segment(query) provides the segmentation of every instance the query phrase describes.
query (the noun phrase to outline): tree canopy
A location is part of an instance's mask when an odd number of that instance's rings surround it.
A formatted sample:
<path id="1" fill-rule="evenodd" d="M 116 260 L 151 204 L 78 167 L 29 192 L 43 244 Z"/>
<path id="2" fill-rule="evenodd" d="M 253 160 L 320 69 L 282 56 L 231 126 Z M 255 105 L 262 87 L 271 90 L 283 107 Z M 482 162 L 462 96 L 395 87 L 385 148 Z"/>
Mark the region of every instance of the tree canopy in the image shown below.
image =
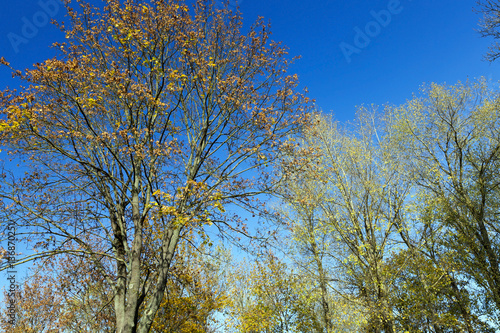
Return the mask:
<path id="1" fill-rule="evenodd" d="M 292 61 L 283 45 L 270 39 L 270 26 L 261 19 L 245 29 L 240 13 L 227 2 L 166 0 L 105 0 L 99 7 L 82 0 L 65 1 L 69 22 L 59 25 L 67 41 L 53 44 L 58 55 L 22 72 L 13 68 L 5 58 L 0 60 L 24 86 L 0 91 L 0 144 L 3 156 L 0 166 L 0 232 L 2 242 L 16 238 L 25 242 L 29 251 L 21 257 L 13 247 L 0 248 L 0 271 L 33 261 L 28 276 L 13 293 L 5 292 L 6 298 L 17 297 L 14 323 L 7 307 L 0 308 L 0 328 L 9 332 L 66 332 L 169 333 L 173 332 L 288 333 L 306 332 L 413 333 L 497 332 L 500 328 L 500 90 L 482 78 L 452 85 L 429 83 L 403 105 L 359 106 L 352 122 L 338 122 L 333 115 L 318 111 L 305 93 L 298 90 L 298 77 L 287 72 Z M 482 34 L 498 38 L 498 1 L 480 1 L 484 15 Z M 495 44 L 487 58 L 494 61 L 499 55 Z"/>
<path id="2" fill-rule="evenodd" d="M 231 204 L 253 211 L 262 210 L 262 205 L 254 199 L 258 194 L 269 193 L 278 179 L 268 165 L 287 149 L 287 135 L 297 132 L 307 120 L 308 99 L 296 91 L 297 76 L 286 74 L 288 63 L 286 49 L 269 39 L 269 27 L 260 19 L 243 35 L 240 15 L 226 8 L 219 11 L 210 1 L 199 1 L 191 8 L 183 2 L 161 0 L 149 2 L 107 0 L 103 8 L 93 6 L 83 1 L 68 4 L 69 25 L 61 27 L 67 38 L 65 43 L 54 43 L 59 55 L 23 72 L 16 71 L 15 75 L 29 85 L 16 90 L 5 90 L 0 93 L 1 126 L 0 143 L 11 156 L 22 162 L 25 175 L 3 169 L 1 190 L 3 220 L 14 219 L 19 234 L 25 235 L 38 251 L 25 259 L 37 258 L 66 253 L 85 258 L 106 280 L 113 290 L 117 332 L 148 332 L 162 302 L 179 244 L 189 239 L 194 247 L 206 240 L 205 229 L 214 224 L 220 233 L 234 232 L 249 235 L 245 225 L 235 214 L 226 214 L 224 206 Z M 88 237 L 99 244 L 97 249 Z"/>

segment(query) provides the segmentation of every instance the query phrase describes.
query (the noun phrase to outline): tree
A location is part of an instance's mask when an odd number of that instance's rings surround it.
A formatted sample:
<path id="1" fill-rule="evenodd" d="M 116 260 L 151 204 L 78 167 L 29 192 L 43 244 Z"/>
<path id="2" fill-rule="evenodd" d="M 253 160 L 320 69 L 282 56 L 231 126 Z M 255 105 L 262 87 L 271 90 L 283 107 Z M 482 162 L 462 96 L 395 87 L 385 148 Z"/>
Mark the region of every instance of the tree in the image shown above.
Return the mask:
<path id="1" fill-rule="evenodd" d="M 418 332 L 495 332 L 480 320 L 475 302 L 478 296 L 471 288 L 465 288 L 471 285 L 461 274 L 453 257 L 453 251 L 440 254 L 438 259 L 436 253 L 420 251 L 412 248 L 395 254 L 387 266 L 395 282 L 391 295 L 391 303 L 398 315 L 395 316 L 397 331 Z"/>
<path id="2" fill-rule="evenodd" d="M 412 181 L 419 187 L 420 199 L 427 212 L 422 221 L 430 230 L 439 230 L 442 235 L 439 245 L 445 249 L 439 252 L 457 253 L 453 257 L 459 266 L 461 274 L 473 280 L 475 285 L 483 290 L 482 304 L 489 310 L 490 322 L 494 322 L 500 308 L 500 258 L 498 237 L 499 233 L 498 225 L 500 197 L 499 169 L 500 165 L 500 99 L 498 93 L 488 88 L 484 80 L 476 82 L 451 86 L 433 84 L 425 88 L 423 97 L 416 97 L 404 105 L 391 111 L 393 115 L 401 145 L 399 150 L 407 165 Z"/>
<path id="3" fill-rule="evenodd" d="M 106 282 L 103 276 L 83 259 L 67 254 L 59 256 L 39 259 L 26 280 L 21 284 L 18 297 L 21 301 L 17 306 L 15 325 L 10 324 L 7 312 L 0 315 L 0 327 L 9 332 L 73 332 L 78 333 L 115 332 L 115 316 L 112 305 L 113 297 L 112 289 Z M 207 261 L 205 257 L 184 244 L 179 250 L 181 254 L 173 265 L 171 277 L 168 282 L 165 295 L 151 328 L 151 332 L 210 332 L 215 323 L 214 314 L 221 311 L 226 305 L 228 298 L 219 276 L 221 272 L 219 259 Z M 222 252 L 218 250 L 212 254 L 222 258 Z"/>
<path id="4" fill-rule="evenodd" d="M 321 187 L 318 180 L 315 187 L 298 189 L 287 183 L 287 189 L 293 191 L 292 209 L 296 214 L 286 217 L 294 222 L 291 227 L 294 241 L 295 241 L 299 252 L 299 256 L 296 260 L 301 268 L 303 278 L 309 278 L 314 285 L 317 285 L 321 305 L 322 331 L 331 332 L 333 329 L 333 324 L 332 313 L 334 312 L 331 294 L 329 286 L 329 276 L 326 266 L 326 259 L 331 241 L 328 236 L 328 231 L 325 232 L 324 225 L 318 215 L 319 201 L 324 199 L 321 193 Z"/>
<path id="5" fill-rule="evenodd" d="M 226 214 L 224 206 L 235 205 L 251 210 L 263 208 L 255 196 L 270 192 L 278 181 L 269 165 L 287 146 L 284 137 L 299 130 L 307 120 L 308 99 L 296 92 L 297 77 L 285 75 L 288 64 L 284 48 L 269 39 L 269 27 L 260 20 L 251 27 L 246 35 L 241 34 L 241 16 L 226 9 L 216 11 L 210 2 L 199 0 L 191 10 L 181 2 L 159 0 L 150 2 L 108 0 L 102 9 L 77 0 L 78 8 L 67 7 L 71 27 L 60 26 L 67 38 L 66 43 L 55 43 L 59 55 L 16 76 L 30 84 L 19 91 L 7 89 L 0 94 L 0 145 L 27 170 L 25 176 L 3 169 L 0 193 L 3 214 L 16 222 L 18 234 L 37 241 L 36 246 L 41 251 L 18 261 L 66 253 L 81 256 L 105 277 L 112 289 L 117 333 L 149 331 L 166 291 L 178 245 L 189 233 L 199 234 L 193 245 L 207 241 L 205 231 L 213 224 L 220 233 L 234 232 L 249 235 L 245 225 L 235 214 Z M 84 235 L 90 235 L 105 246 L 98 250 L 86 241 Z M 79 250 L 66 250 L 63 245 L 70 241 L 78 244 Z M 113 267 L 102 265 L 104 259 L 113 261 Z"/>
<path id="6" fill-rule="evenodd" d="M 500 57 L 500 44 L 497 42 L 500 37 L 500 1 L 496 0 L 482 0 L 478 1 L 479 9 L 478 11 L 484 15 L 479 25 L 480 29 L 479 31 L 483 37 L 492 37 L 495 41 L 489 48 L 489 52 L 485 55 L 486 60 L 492 62 Z"/>
<path id="7" fill-rule="evenodd" d="M 152 326 L 151 332 L 160 333 L 176 332 L 201 333 L 216 332 L 221 325 L 216 318 L 217 314 L 221 314 L 231 302 L 225 283 L 224 273 L 225 269 L 222 260 L 227 256 L 220 247 L 210 253 L 216 259 L 210 259 L 202 253 L 210 249 L 194 249 L 190 246 L 185 246 L 179 249 L 180 254 L 172 272 L 172 278 L 169 279 L 165 296 Z"/>
<path id="8" fill-rule="evenodd" d="M 403 228 L 405 217 L 404 207 L 411 185 L 403 176 L 402 165 L 393 148 L 390 129 L 387 120 L 366 109 L 360 109 L 355 124 L 344 128 L 326 117 L 318 116 L 316 125 L 306 132 L 304 146 L 305 151 L 312 149 L 318 152 L 319 156 L 310 160 L 307 167 L 310 178 L 321 179 L 317 183 L 303 182 L 301 191 L 291 191 L 292 196 L 297 195 L 295 202 L 318 200 L 320 210 L 315 223 L 322 226 L 316 230 L 330 237 L 331 244 L 328 254 L 334 263 L 338 291 L 343 290 L 342 295 L 367 311 L 366 317 L 368 321 L 365 328 L 369 332 L 394 332 L 394 313 L 389 301 L 392 285 L 391 278 L 385 267 L 390 252 L 397 248 L 399 230 Z M 311 227 L 310 218 L 302 219 L 302 225 Z M 304 239 L 310 246 L 314 246 L 313 241 Z M 304 155 L 299 149 L 299 156 Z"/>
<path id="9" fill-rule="evenodd" d="M 113 296 L 111 288 L 106 282 L 103 276 L 81 257 L 64 254 L 56 257 L 39 258 L 31 270 L 29 275 L 21 285 L 18 291 L 18 297 L 21 301 L 16 304 L 16 316 L 15 324 L 9 323 L 8 316 L 0 314 L 0 327 L 6 332 L 38 332 L 42 333 L 57 332 L 77 332 L 81 333 L 108 332 L 115 332 L 114 324 L 115 317 L 112 305 Z"/>
<path id="10" fill-rule="evenodd" d="M 358 112 L 356 122 L 342 127 L 325 116 L 319 115 L 313 125 L 305 132 L 303 141 L 289 163 L 297 167 L 295 172 L 288 175 L 282 187 L 292 211 L 290 223 L 294 232 L 294 239 L 304 258 L 309 258 L 307 267 L 308 275 L 323 290 L 323 323 L 326 331 L 335 331 L 346 313 L 364 312 L 357 324 L 364 332 L 421 332 L 490 331 L 479 318 L 480 314 L 474 300 L 474 293 L 460 269 L 459 259 L 449 249 L 443 241 L 448 236 L 435 223 L 436 216 L 445 212 L 413 179 L 412 157 L 413 147 L 406 151 L 407 155 L 401 151 L 409 139 L 400 135 L 401 119 L 406 120 L 406 116 L 397 115 L 388 108 L 384 115 L 362 108 Z M 420 116 L 411 120 L 412 125 L 419 126 Z M 347 304 L 351 305 L 347 312 L 339 308 Z"/>

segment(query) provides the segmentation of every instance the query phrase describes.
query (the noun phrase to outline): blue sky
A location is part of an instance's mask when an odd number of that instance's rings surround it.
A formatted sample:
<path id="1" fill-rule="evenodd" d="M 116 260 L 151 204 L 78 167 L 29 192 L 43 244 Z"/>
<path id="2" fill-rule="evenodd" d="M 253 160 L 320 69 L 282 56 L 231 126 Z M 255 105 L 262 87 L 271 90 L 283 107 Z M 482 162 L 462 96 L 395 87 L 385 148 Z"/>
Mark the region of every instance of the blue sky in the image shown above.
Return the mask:
<path id="1" fill-rule="evenodd" d="M 326 112 L 332 111 L 339 120 L 353 119 L 356 104 L 403 104 L 424 82 L 453 83 L 484 76 L 496 83 L 500 78 L 499 65 L 486 63 L 482 58 L 492 40 L 481 38 L 476 30 L 481 15 L 473 11 L 477 0 L 442 0 L 438 1 L 416 0 L 299 1 L 295 0 L 230 0 L 232 5 L 239 5 L 246 24 L 251 24 L 259 15 L 271 21 L 274 40 L 281 41 L 290 48 L 290 56 L 303 56 L 290 70 L 299 75 L 301 84 L 308 87 L 311 97 L 317 100 L 317 107 Z M 49 45 L 56 40 L 62 40 L 62 34 L 48 22 L 47 18 L 64 19 L 64 9 L 53 0 L 27 0 L 15 1 L 1 0 L 3 4 L 0 26 L 0 54 L 17 68 L 26 68 L 53 55 Z M 9 71 L 3 67 L 0 71 L 0 88 L 14 84 Z"/>
<path id="2" fill-rule="evenodd" d="M 303 56 L 293 68 L 299 75 L 301 83 L 308 87 L 312 98 L 316 98 L 318 107 L 327 112 L 332 111 L 339 120 L 353 119 L 356 104 L 403 104 L 424 82 L 453 83 L 483 76 L 496 82 L 500 79 L 499 65 L 481 60 L 492 40 L 484 38 L 476 31 L 481 15 L 473 11 L 476 0 L 412 0 L 309 1 L 283 0 L 245 0 L 240 4 L 246 21 L 261 15 L 271 20 L 275 39 L 280 40 L 290 47 L 290 54 Z M 344 43 L 355 47 L 356 30 L 364 32 L 368 24 L 372 36 L 367 46 L 352 54 L 349 63 L 340 46 Z M 373 12 L 378 13 L 396 5 L 398 13 L 392 14 L 389 23 L 377 29 Z"/>

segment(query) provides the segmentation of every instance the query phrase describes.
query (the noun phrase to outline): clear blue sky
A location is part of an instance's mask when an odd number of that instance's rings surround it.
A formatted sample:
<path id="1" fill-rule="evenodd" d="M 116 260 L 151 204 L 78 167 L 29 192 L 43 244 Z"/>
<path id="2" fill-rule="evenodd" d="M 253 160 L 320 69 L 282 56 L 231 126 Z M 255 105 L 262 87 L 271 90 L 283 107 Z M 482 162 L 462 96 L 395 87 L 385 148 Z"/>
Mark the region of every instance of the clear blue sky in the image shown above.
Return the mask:
<path id="1" fill-rule="evenodd" d="M 290 54 L 303 56 L 291 69 L 299 75 L 301 84 L 309 88 L 310 96 L 317 100 L 317 106 L 326 112 L 333 111 L 339 120 L 353 119 L 355 105 L 366 104 L 402 103 L 425 82 L 454 83 L 459 80 L 484 76 L 496 83 L 500 78 L 500 63 L 489 64 L 481 59 L 491 41 L 481 37 L 476 30 L 480 14 L 472 12 L 477 0 L 399 0 L 371 0 L 343 1 L 312 0 L 308 1 L 286 0 L 230 0 L 232 4 L 239 4 L 247 25 L 260 16 L 271 21 L 274 40 L 281 41 L 290 48 Z M 0 0 L 3 4 L 0 22 L 0 54 L 16 67 L 25 68 L 52 55 L 52 51 L 47 47 L 54 41 L 63 39 L 61 33 L 49 23 L 44 23 L 49 16 L 58 19 L 65 19 L 62 6 L 54 7 L 55 0 Z M 4 68 L 0 68 L 0 88 L 11 85 L 10 72 Z M 381 23 L 377 23 L 374 13 L 378 13 Z M 369 40 L 360 37 L 359 31 L 363 32 Z M 32 23 L 37 31 L 26 28 Z M 380 12 L 390 13 L 390 18 Z"/>
<path id="2" fill-rule="evenodd" d="M 500 79 L 500 63 L 490 64 L 481 60 L 492 40 L 480 37 L 476 30 L 481 15 L 473 11 L 477 0 L 403 0 L 309 1 L 283 0 L 245 0 L 240 4 L 246 20 L 251 20 L 259 14 L 271 20 L 275 39 L 280 40 L 290 47 L 290 53 L 302 55 L 301 59 L 293 69 L 299 74 L 301 83 L 308 87 L 312 98 L 316 98 L 318 107 L 326 112 L 333 111 L 339 120 L 352 119 L 356 105 L 364 104 L 404 103 L 424 82 L 453 83 L 477 77 L 484 76 L 497 83 Z M 372 36 L 367 47 L 358 41 L 364 48 L 356 48 L 361 52 L 352 54 L 348 63 L 340 45 L 349 45 L 355 47 L 356 27 L 363 32 L 368 24 Z M 397 9 L 386 26 L 377 29 L 372 12 L 378 13 L 390 6 Z"/>
<path id="3" fill-rule="evenodd" d="M 308 1 L 286 0 L 231 0 L 233 4 L 239 3 L 246 26 L 260 16 L 271 21 L 274 40 L 281 41 L 290 48 L 290 54 L 303 56 L 291 69 L 300 76 L 301 85 L 309 87 L 310 97 L 317 99 L 317 107 L 326 112 L 332 111 L 340 121 L 353 119 L 356 105 L 365 104 L 404 103 L 424 82 L 453 83 L 484 76 L 494 82 L 500 80 L 500 63 L 489 64 L 481 59 L 492 41 L 482 38 L 476 31 L 480 15 L 472 11 L 477 0 L 359 0 L 355 1 L 339 0 L 312 0 Z M 54 5 L 56 0 L 1 0 L 0 27 L 0 54 L 16 68 L 23 69 L 54 55 L 49 46 L 52 42 L 64 40 L 62 34 L 48 22 L 48 17 L 64 21 L 64 11 L 61 5 Z M 0 66 L 0 89 L 19 84 L 11 79 L 10 70 Z"/>

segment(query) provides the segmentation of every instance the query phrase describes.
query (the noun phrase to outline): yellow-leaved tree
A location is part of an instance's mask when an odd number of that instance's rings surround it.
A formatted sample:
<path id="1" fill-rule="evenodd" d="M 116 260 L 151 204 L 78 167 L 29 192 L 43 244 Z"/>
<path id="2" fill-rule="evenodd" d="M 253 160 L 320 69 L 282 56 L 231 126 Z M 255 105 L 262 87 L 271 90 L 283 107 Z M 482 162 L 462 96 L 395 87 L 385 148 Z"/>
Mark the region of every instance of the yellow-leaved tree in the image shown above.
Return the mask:
<path id="1" fill-rule="evenodd" d="M 251 264 L 243 261 L 232 270 L 228 280 L 233 300 L 228 308 L 229 317 L 226 331 L 245 333 L 299 332 L 323 332 L 320 316 L 316 307 L 318 295 L 309 280 L 303 278 L 299 271 L 293 269 L 283 261 L 270 252 L 269 252 Z"/>
<path id="2" fill-rule="evenodd" d="M 500 96 L 497 91 L 488 86 L 484 78 L 474 82 L 460 83 L 452 86 L 432 84 L 423 88 L 423 94 L 390 111 L 394 121 L 395 134 L 399 139 L 398 151 L 406 162 L 411 181 L 416 185 L 419 211 L 418 222 L 422 225 L 421 230 L 427 239 L 425 251 L 434 264 L 445 270 L 446 279 L 455 276 L 451 281 L 456 301 L 469 292 L 479 304 L 474 312 L 498 327 L 498 315 L 500 308 L 500 273 L 499 230 L 498 225 L 500 201 Z M 478 330 L 472 326 L 476 320 L 469 319 L 469 306 L 466 301 L 459 311 L 468 323 L 466 327 L 469 332 Z M 465 282 L 461 286 L 456 284 L 457 279 Z"/>
<path id="3" fill-rule="evenodd" d="M 256 196 L 272 191 L 278 180 L 270 165 L 287 149 L 286 136 L 298 131 L 307 120 L 308 99 L 296 91 L 297 76 L 287 74 L 287 52 L 281 45 L 269 39 L 269 27 L 260 19 L 243 34 L 241 16 L 227 8 L 218 11 L 211 1 L 199 0 L 190 7 L 181 1 L 131 1 L 106 0 L 103 6 L 97 7 L 83 1 L 68 2 L 68 23 L 61 27 L 66 36 L 66 42 L 54 44 L 59 54 L 23 72 L 13 72 L 28 85 L 17 90 L 5 90 L 0 93 L 0 144 L 2 149 L 20 162 L 26 172 L 23 176 L 12 169 L 2 169 L 0 193 L 2 221 L 7 216 L 16 224 L 18 233 L 33 241 L 39 251 L 19 261 L 65 253 L 81 257 L 104 277 L 112 291 L 116 333 L 148 332 L 163 301 L 176 258 L 178 245 L 194 232 L 193 246 L 198 247 L 203 242 L 209 243 L 205 231 L 213 224 L 218 233 L 238 233 L 248 236 L 248 228 L 237 215 L 224 211 L 233 204 L 249 210 L 262 209 Z M 101 246 L 96 248 L 86 240 L 85 235 L 91 235 Z M 112 262 L 110 266 L 102 264 L 103 257 Z M 77 247 L 65 248 L 67 242 L 73 242 Z"/>

